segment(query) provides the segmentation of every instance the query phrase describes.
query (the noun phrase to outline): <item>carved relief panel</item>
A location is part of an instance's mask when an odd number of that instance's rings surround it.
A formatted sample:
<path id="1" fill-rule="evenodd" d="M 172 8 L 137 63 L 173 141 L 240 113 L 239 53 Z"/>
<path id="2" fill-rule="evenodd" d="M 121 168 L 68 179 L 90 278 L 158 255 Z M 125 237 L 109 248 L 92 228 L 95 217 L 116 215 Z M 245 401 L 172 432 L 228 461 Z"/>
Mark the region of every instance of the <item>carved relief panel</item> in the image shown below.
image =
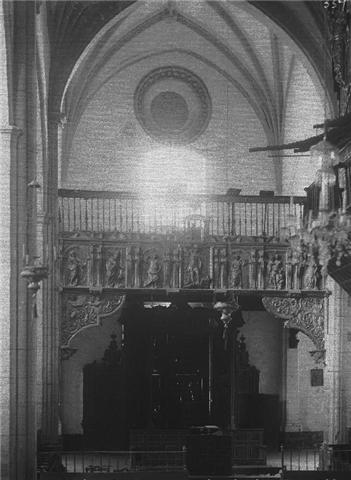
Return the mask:
<path id="1" fill-rule="evenodd" d="M 206 242 L 192 241 L 169 236 L 162 241 L 150 235 L 145 238 L 120 238 L 116 235 L 116 240 L 111 237 L 75 238 L 65 239 L 61 255 L 61 280 L 64 287 L 121 288 L 172 288 L 254 290 L 275 290 L 279 291 L 318 290 L 323 289 L 320 265 L 316 261 L 315 254 L 304 247 L 291 249 L 283 245 L 263 243 L 245 244 L 239 239 L 228 239 L 219 241 L 212 237 Z"/>
<path id="2" fill-rule="evenodd" d="M 107 287 L 114 288 L 122 288 L 126 286 L 126 248 L 113 248 L 115 247 L 107 248 L 107 247 L 103 249 L 103 285 Z"/>
<path id="3" fill-rule="evenodd" d="M 184 246 L 183 255 L 183 288 L 210 288 L 211 283 L 210 272 L 210 249 L 205 246 L 200 246 L 196 244 Z"/>
<path id="4" fill-rule="evenodd" d="M 89 246 L 82 245 L 74 246 L 70 245 L 63 251 L 62 258 L 62 280 L 65 285 L 74 287 L 87 285 L 90 281 L 90 263 L 91 259 Z"/>

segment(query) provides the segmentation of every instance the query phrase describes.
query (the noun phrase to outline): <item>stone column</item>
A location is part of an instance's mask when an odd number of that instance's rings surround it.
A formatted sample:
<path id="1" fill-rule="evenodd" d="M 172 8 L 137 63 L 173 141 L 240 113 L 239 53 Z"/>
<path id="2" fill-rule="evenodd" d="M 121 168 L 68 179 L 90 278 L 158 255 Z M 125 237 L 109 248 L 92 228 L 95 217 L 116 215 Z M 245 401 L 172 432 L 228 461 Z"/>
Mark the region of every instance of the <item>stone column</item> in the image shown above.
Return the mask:
<path id="1" fill-rule="evenodd" d="M 288 350 L 289 344 L 288 346 L 289 336 L 289 329 L 282 327 L 282 354 L 281 377 L 281 389 L 280 393 L 281 401 L 281 427 L 280 425 L 281 432 L 285 432 L 287 420 L 287 368 Z"/>
<path id="2" fill-rule="evenodd" d="M 48 280 L 43 286 L 42 299 L 43 331 L 43 359 L 42 378 L 43 386 L 41 436 L 41 446 L 51 448 L 57 445 L 59 441 L 59 428 L 60 390 L 59 386 L 60 366 L 59 352 L 60 348 L 59 330 L 58 265 L 57 254 L 58 250 L 57 219 L 57 163 L 58 153 L 57 148 L 59 124 L 60 120 L 58 114 L 54 113 L 48 116 L 48 156 L 50 160 L 43 192 L 43 219 L 42 230 L 44 246 L 43 253 L 50 268 Z"/>
<path id="3" fill-rule="evenodd" d="M 343 394 L 343 345 L 345 317 L 347 313 L 347 293 L 335 282 L 328 277 L 327 287 L 331 290 L 332 294 L 329 299 L 328 314 L 326 329 L 326 385 L 329 396 L 329 408 L 328 429 L 326 437 L 326 441 L 330 444 L 346 443 L 346 423 L 343 417 L 345 409 Z"/>
<path id="4" fill-rule="evenodd" d="M 16 151 L 18 135 L 22 132 L 16 127 L 12 126 L 2 127 L 0 133 L 0 149 L 1 153 L 0 172 L 0 216 L 1 220 L 0 237 L 0 323 L 0 444 L 1 448 L 0 453 L 1 458 L 0 476 L 4 480 L 10 480 L 11 470 L 11 465 L 14 461 L 15 452 L 13 448 L 16 432 L 13 428 L 11 418 L 16 407 L 13 401 L 13 386 L 16 381 L 16 373 L 11 365 L 11 361 L 13 357 L 13 344 L 11 340 L 11 334 L 13 330 L 11 323 L 16 307 L 12 301 L 16 281 L 11 268 L 13 256 L 13 238 L 11 224 L 11 208 L 12 204 L 10 195 L 11 173 L 11 161 Z M 0 44 L 0 56 L 3 49 Z"/>
<path id="5" fill-rule="evenodd" d="M 0 116 L 1 120 L 0 205 L 0 234 L 1 288 L 0 333 L 1 351 L 0 355 L 1 427 L 1 479 L 22 480 L 34 480 L 36 476 L 36 335 L 26 283 L 20 276 L 26 255 L 35 256 L 35 235 L 33 235 L 33 197 L 28 190 L 28 184 L 32 179 L 35 151 L 36 112 L 34 38 L 34 2 L 0 2 Z"/>

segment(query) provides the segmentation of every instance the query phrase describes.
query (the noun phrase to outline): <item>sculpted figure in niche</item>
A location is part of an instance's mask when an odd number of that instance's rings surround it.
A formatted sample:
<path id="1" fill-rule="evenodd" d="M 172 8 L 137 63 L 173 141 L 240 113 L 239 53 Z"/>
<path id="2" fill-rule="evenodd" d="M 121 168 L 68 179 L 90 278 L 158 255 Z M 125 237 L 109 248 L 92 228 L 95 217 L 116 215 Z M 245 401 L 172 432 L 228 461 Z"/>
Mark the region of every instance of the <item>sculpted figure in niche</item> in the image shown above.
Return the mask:
<path id="1" fill-rule="evenodd" d="M 148 261 L 147 280 L 145 286 L 146 287 L 150 287 L 155 288 L 159 287 L 160 283 L 160 274 L 162 266 L 158 256 L 156 254 L 151 257 L 149 257 Z"/>
<path id="2" fill-rule="evenodd" d="M 74 286 L 76 286 L 80 284 L 82 279 L 81 276 L 81 263 L 75 251 L 73 249 L 69 252 L 67 265 L 68 275 L 68 281 L 69 285 Z"/>
<path id="3" fill-rule="evenodd" d="M 291 262 L 292 274 L 292 287 L 295 291 L 296 290 L 300 288 L 299 273 L 299 262 L 300 256 L 298 251 L 293 249 Z"/>
<path id="4" fill-rule="evenodd" d="M 202 263 L 200 255 L 197 246 L 196 246 L 190 251 L 189 260 L 189 261 L 187 269 L 187 275 L 188 279 L 187 286 L 199 286 L 200 284 L 200 279 L 202 268 Z"/>
<path id="5" fill-rule="evenodd" d="M 236 254 L 238 255 L 235 255 L 231 263 L 231 284 L 232 288 L 242 288 L 242 274 L 243 260 L 242 260 L 240 255 Z"/>
<path id="6" fill-rule="evenodd" d="M 301 246 L 298 257 L 298 264 L 296 268 L 297 268 L 298 272 L 298 288 L 301 289 L 303 288 L 304 278 L 306 268 L 307 264 L 307 255 L 305 251 Z"/>
<path id="7" fill-rule="evenodd" d="M 309 252 L 307 259 L 307 266 L 304 278 L 304 288 L 309 289 L 317 289 L 319 284 L 321 275 L 320 274 L 320 269 L 313 254 L 314 253 Z"/>
<path id="8" fill-rule="evenodd" d="M 164 267 L 163 269 L 164 273 L 164 285 L 165 287 L 169 287 L 170 286 L 171 276 L 172 253 L 170 250 L 167 250 L 164 255 L 163 263 Z"/>
<path id="9" fill-rule="evenodd" d="M 281 258 L 278 254 L 275 254 L 269 264 L 269 285 L 275 289 L 279 290 L 283 289 L 284 285 L 284 279 L 285 275 L 283 265 Z"/>
<path id="10" fill-rule="evenodd" d="M 182 257 L 181 252 L 181 248 L 179 247 L 175 249 L 174 248 L 172 259 L 172 284 L 173 288 L 181 287 L 180 286 L 181 266 L 181 259 Z"/>
<path id="11" fill-rule="evenodd" d="M 285 284 L 287 289 L 289 290 L 293 288 L 293 254 L 291 249 L 289 248 L 286 255 L 286 262 L 285 266 L 286 270 L 286 279 Z"/>
<path id="12" fill-rule="evenodd" d="M 143 257 L 143 253 L 141 249 L 142 248 L 137 248 L 134 255 L 134 286 L 136 287 L 140 287 L 141 283 L 142 262 Z"/>
<path id="13" fill-rule="evenodd" d="M 220 250 L 219 260 L 220 266 L 220 271 L 219 280 L 220 288 L 226 288 L 227 284 L 227 274 L 226 276 L 227 268 L 227 253 L 225 248 L 221 249 Z"/>
<path id="14" fill-rule="evenodd" d="M 116 287 L 120 286 L 123 281 L 123 268 L 121 262 L 121 252 L 117 251 L 108 258 L 106 262 L 106 282 L 108 286 L 112 287 Z"/>
<path id="15" fill-rule="evenodd" d="M 266 267 L 265 252 L 261 249 L 258 254 L 257 265 L 257 288 L 260 289 L 264 289 L 265 287 L 265 271 Z"/>
<path id="16" fill-rule="evenodd" d="M 255 289 L 257 284 L 257 267 L 256 262 L 257 264 L 257 259 L 256 250 L 252 250 L 250 253 L 249 264 L 249 286 L 251 289 Z"/>

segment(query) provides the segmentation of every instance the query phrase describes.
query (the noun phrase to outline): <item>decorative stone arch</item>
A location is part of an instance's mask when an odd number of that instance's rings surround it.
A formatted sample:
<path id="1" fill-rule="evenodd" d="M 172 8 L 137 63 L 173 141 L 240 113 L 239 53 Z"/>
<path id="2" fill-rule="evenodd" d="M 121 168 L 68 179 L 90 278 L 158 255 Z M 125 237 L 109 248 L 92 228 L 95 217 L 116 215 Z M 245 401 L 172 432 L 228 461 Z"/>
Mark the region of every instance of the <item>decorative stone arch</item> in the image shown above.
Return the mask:
<path id="1" fill-rule="evenodd" d="M 325 348 L 325 336 L 324 329 L 325 325 L 326 297 L 316 296 L 301 296 L 297 297 L 263 297 L 262 302 L 266 310 L 278 318 L 285 320 L 285 325 L 290 328 L 295 328 L 303 332 L 311 339 L 315 346 L 317 352 L 322 352 Z"/>

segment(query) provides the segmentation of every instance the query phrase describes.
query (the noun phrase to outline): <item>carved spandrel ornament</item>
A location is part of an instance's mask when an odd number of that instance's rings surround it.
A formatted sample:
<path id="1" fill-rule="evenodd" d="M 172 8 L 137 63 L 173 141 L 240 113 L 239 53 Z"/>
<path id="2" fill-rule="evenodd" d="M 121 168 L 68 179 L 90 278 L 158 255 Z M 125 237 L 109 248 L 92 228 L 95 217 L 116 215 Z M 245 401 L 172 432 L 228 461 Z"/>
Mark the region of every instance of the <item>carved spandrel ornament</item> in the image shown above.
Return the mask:
<path id="1" fill-rule="evenodd" d="M 286 320 L 286 325 L 290 328 L 297 328 L 306 334 L 313 342 L 317 350 L 321 351 L 324 350 L 324 331 L 325 299 L 322 297 L 316 297 L 263 297 L 262 302 L 266 310 L 271 313 L 276 317 Z"/>
<path id="2" fill-rule="evenodd" d="M 85 328 L 92 326 L 100 326 L 100 318 L 108 316 L 116 312 L 122 306 L 125 296 L 121 295 L 117 295 L 109 298 L 101 298 L 97 295 L 82 295 L 70 296 L 64 300 L 64 312 L 61 328 L 61 346 L 68 346 L 73 337 L 80 331 Z"/>

